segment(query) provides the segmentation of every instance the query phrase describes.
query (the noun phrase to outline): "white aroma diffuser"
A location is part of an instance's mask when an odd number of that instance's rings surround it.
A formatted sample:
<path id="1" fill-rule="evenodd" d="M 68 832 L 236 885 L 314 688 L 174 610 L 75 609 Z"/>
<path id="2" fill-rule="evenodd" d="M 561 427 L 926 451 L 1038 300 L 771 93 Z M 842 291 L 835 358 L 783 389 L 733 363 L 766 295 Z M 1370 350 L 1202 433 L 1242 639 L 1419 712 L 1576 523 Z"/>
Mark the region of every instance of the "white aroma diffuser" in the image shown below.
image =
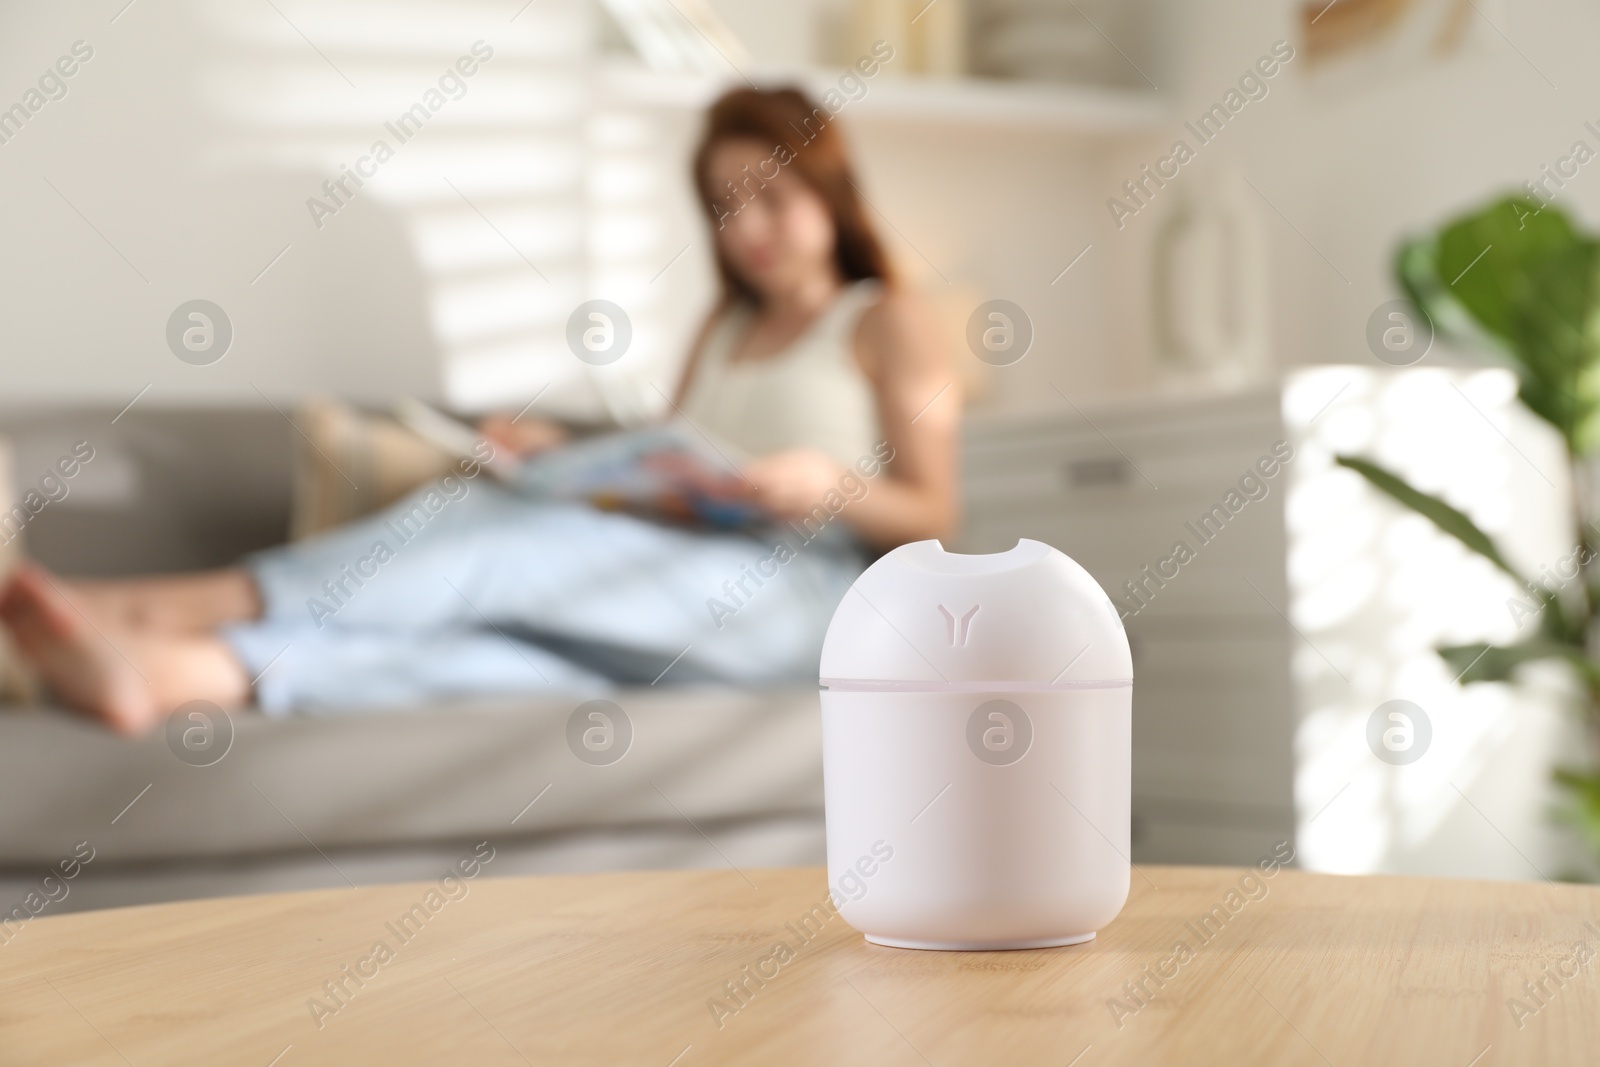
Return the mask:
<path id="1" fill-rule="evenodd" d="M 937 541 L 916 542 L 891 551 L 864 572 L 841 601 L 826 635 L 821 662 L 828 880 L 841 915 L 872 942 L 893 947 L 958 950 L 1041 948 L 1087 942 L 1120 912 L 1130 887 L 1131 656 L 1117 612 L 1095 579 L 1069 557 L 1041 542 L 1023 539 L 1010 551 L 989 555 L 948 554 Z"/>

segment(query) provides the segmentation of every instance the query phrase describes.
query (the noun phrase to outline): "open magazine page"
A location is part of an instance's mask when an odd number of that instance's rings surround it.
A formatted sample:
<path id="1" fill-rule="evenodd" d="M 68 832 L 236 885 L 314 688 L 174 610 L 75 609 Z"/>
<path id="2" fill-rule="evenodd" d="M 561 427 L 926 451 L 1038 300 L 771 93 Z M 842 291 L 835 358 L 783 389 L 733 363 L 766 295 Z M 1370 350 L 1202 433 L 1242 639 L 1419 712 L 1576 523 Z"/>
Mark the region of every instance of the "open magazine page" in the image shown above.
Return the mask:
<path id="1" fill-rule="evenodd" d="M 680 419 L 657 426 L 602 434 L 530 458 L 509 475 L 507 483 L 523 493 L 549 498 L 585 500 L 600 508 L 647 514 L 677 521 L 699 522 L 722 527 L 738 527 L 760 523 L 766 515 L 749 499 L 749 485 L 737 468 L 744 456 L 723 442 L 713 442 Z"/>
<path id="2" fill-rule="evenodd" d="M 656 426 L 598 434 L 523 460 L 500 456 L 487 468 L 509 488 L 538 498 L 587 501 L 597 507 L 723 527 L 743 527 L 762 523 L 769 517 L 750 500 L 750 485 L 738 468 L 748 457 L 727 442 L 715 441 L 680 418 Z M 464 459 L 477 457 L 478 436 L 474 428 L 409 397 L 396 405 L 396 416 L 418 434 Z"/>

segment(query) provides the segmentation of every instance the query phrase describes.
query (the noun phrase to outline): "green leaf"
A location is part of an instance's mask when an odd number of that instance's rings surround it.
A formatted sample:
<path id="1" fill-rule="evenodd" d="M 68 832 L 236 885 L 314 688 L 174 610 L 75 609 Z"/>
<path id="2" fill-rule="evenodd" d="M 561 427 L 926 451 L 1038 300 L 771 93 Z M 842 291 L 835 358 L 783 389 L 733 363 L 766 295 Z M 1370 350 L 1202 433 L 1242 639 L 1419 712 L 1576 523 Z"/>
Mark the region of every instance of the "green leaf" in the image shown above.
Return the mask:
<path id="1" fill-rule="evenodd" d="M 1514 347 L 1519 335 L 1519 321 L 1528 307 L 1539 303 L 1553 313 L 1580 323 L 1588 309 L 1587 286 L 1567 285 L 1557 294 L 1541 294 L 1535 275 L 1545 273 L 1549 263 L 1591 253 L 1589 240 L 1575 230 L 1561 210 L 1515 196 L 1454 220 L 1436 234 L 1439 279 L 1483 328 Z"/>
<path id="2" fill-rule="evenodd" d="M 1341 454 L 1335 457 L 1336 463 L 1359 473 L 1372 485 L 1403 505 L 1431 520 L 1441 531 L 1455 538 L 1468 548 L 1488 559 L 1524 588 L 1528 584 L 1505 560 L 1492 540 L 1466 515 L 1438 497 L 1417 490 L 1397 475 L 1367 460 Z"/>
<path id="3" fill-rule="evenodd" d="M 1569 768 L 1558 768 L 1553 773 L 1553 780 L 1570 793 L 1570 805 L 1561 814 L 1564 820 L 1576 826 L 1588 840 L 1592 851 L 1600 852 L 1600 773 Z"/>
<path id="4" fill-rule="evenodd" d="M 1481 682 L 1502 682 L 1511 680 L 1517 668 L 1526 663 L 1553 658 L 1563 660 L 1587 675 L 1594 669 L 1579 649 L 1568 644 L 1536 638 L 1513 646 L 1498 646 L 1481 643 L 1441 647 L 1437 651 L 1456 674 L 1463 685 Z"/>
<path id="5" fill-rule="evenodd" d="M 1395 255 L 1395 273 L 1412 302 L 1430 318 L 1440 336 L 1491 346 L 1506 354 L 1519 374 L 1521 400 L 1560 432 L 1574 456 L 1600 445 L 1600 241 L 1576 228 L 1560 209 L 1518 196 L 1504 198 L 1451 221 L 1434 235 L 1404 242 Z"/>

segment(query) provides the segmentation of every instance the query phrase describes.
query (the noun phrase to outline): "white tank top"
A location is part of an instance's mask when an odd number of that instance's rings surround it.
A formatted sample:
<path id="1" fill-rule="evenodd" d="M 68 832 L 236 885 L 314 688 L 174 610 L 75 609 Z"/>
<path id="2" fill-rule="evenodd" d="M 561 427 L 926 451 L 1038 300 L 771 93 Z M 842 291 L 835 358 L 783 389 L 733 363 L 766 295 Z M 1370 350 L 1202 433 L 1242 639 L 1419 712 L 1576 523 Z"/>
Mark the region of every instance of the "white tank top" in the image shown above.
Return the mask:
<path id="1" fill-rule="evenodd" d="M 798 338 L 783 350 L 759 359 L 731 362 L 730 355 L 756 312 L 748 303 L 734 306 L 710 329 L 682 407 L 691 423 L 755 456 L 793 448 L 814 448 L 849 467 L 871 452 L 882 438 L 874 391 L 854 358 L 853 339 L 860 314 L 877 300 L 882 288 L 874 279 L 849 284 Z"/>

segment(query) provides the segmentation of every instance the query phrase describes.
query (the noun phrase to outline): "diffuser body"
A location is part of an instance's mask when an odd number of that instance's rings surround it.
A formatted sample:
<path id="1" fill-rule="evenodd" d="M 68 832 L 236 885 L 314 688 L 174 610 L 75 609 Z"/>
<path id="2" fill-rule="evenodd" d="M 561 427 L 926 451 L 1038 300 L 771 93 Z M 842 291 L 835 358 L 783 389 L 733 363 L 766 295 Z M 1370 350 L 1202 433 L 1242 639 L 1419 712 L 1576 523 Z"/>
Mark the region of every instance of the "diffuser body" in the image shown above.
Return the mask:
<path id="1" fill-rule="evenodd" d="M 980 556 L 946 553 L 936 540 L 904 545 L 875 562 L 844 597 L 829 627 L 820 661 L 829 887 L 844 919 L 875 943 L 908 948 L 986 950 L 1064 945 L 1089 940 L 1121 911 L 1130 886 L 1131 656 L 1117 611 L 1092 577 L 1062 552 L 1026 539 L 1009 552 Z"/>

